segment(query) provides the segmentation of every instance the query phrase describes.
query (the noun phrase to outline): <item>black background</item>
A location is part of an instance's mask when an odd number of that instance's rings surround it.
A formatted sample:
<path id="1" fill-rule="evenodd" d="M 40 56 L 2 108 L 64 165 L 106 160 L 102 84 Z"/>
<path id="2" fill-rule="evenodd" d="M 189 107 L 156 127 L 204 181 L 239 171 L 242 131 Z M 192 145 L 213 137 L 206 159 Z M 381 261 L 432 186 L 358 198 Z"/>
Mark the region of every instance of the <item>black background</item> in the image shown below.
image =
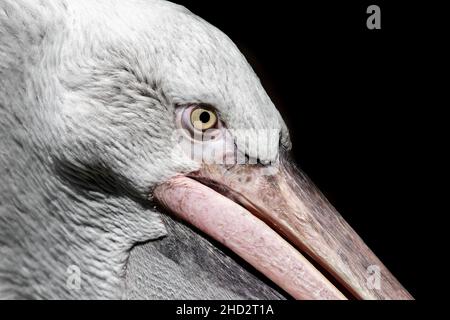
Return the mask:
<path id="1" fill-rule="evenodd" d="M 439 192 L 446 182 L 435 149 L 446 149 L 449 142 L 441 143 L 448 116 L 441 116 L 437 109 L 447 106 L 435 97 L 449 90 L 438 85 L 448 86 L 439 53 L 441 48 L 435 43 L 446 45 L 448 35 L 442 36 L 437 22 L 447 22 L 438 15 L 448 13 L 436 4 L 414 3 L 410 1 L 352 1 L 336 0 L 307 2 L 303 1 L 222 1 L 200 0 L 192 1 L 174 0 L 220 28 L 236 42 L 256 71 L 267 91 L 281 112 L 290 129 L 296 160 L 353 227 L 415 298 L 447 298 L 434 290 L 436 286 L 443 285 L 446 278 L 445 250 L 435 255 L 432 248 L 448 234 L 441 231 L 448 226 L 445 217 L 448 209 L 434 208 L 447 201 Z M 301 301 L 301 306 L 291 301 L 265 302 L 273 305 L 278 319 L 290 312 L 301 317 L 337 316 L 339 310 L 345 318 L 390 315 L 400 306 L 402 319 L 417 314 L 417 304 L 329 303 L 321 308 L 321 301 Z M 113 301 L 81 302 L 59 302 L 64 311 L 95 317 L 109 313 L 119 318 L 159 314 L 169 318 L 174 316 L 177 308 L 185 303 L 191 306 L 217 304 L 222 302 L 150 301 L 127 301 L 119 304 Z M 364 10 L 371 4 L 380 5 L 382 13 L 382 30 L 367 30 L 365 26 L 367 15 Z M 53 302 L 35 301 L 33 311 L 41 311 L 44 316 L 60 315 Z M 15 315 L 30 311 L 29 306 L 20 307 L 21 301 L 10 301 Z M 2 311 L 6 312 L 7 302 L 0 301 Z M 427 317 L 438 308 L 426 308 Z"/>
<path id="2" fill-rule="evenodd" d="M 176 1 L 222 30 L 236 43 L 252 65 L 275 104 L 281 112 L 290 129 L 294 155 L 298 163 L 369 246 L 416 299 L 428 297 L 425 287 L 428 280 L 424 265 L 432 260 L 431 254 L 425 249 L 425 227 L 422 216 L 428 214 L 421 206 L 424 195 L 419 177 L 426 175 L 418 157 L 425 152 L 426 142 L 423 133 L 428 112 L 416 107 L 421 104 L 424 79 L 420 73 L 427 69 L 427 52 L 430 26 L 425 24 L 428 7 L 408 2 L 387 3 L 383 1 L 366 2 L 336 1 L 319 1 L 312 3 L 297 1 Z M 366 7 L 375 3 L 381 7 L 381 30 L 368 30 L 366 26 Z"/>

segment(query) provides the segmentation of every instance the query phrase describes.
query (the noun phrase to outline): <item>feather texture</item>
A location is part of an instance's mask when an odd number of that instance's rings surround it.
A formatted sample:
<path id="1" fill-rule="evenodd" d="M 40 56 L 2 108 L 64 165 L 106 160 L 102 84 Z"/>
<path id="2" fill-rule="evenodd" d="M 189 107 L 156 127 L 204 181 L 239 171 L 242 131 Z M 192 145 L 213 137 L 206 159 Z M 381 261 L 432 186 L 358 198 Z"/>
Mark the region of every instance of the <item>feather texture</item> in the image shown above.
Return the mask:
<path id="1" fill-rule="evenodd" d="M 200 165 L 179 151 L 171 137 L 175 129 L 174 112 L 177 105 L 197 101 L 214 105 L 235 136 L 238 147 L 245 152 L 249 142 L 257 141 L 256 131 L 260 129 L 273 129 L 280 134 L 282 143 L 289 147 L 289 137 L 284 123 L 248 63 L 233 43 L 220 31 L 182 7 L 168 2 L 139 0 L 119 1 L 55 0 L 51 1 L 1 0 L 0 5 L 0 247 L 0 298 L 188 298 L 190 289 L 194 297 L 205 298 L 217 288 L 212 298 L 282 297 L 278 293 L 224 254 L 222 250 L 184 226 L 171 222 L 169 229 L 176 235 L 160 241 L 168 232 L 159 213 L 148 199 L 155 185 L 178 173 L 195 170 Z M 276 157 L 278 141 L 272 144 L 259 146 L 268 161 Z M 208 253 L 202 262 L 191 265 L 185 262 L 198 255 L 193 244 L 201 245 L 200 252 Z M 80 287 L 74 289 L 70 284 L 73 265 L 80 270 Z M 132 252 L 128 274 L 126 270 L 130 251 L 137 243 L 154 241 Z M 183 265 L 191 273 L 198 266 L 201 273 L 191 277 L 182 270 Z M 177 262 L 166 254 L 175 249 L 181 257 Z M 184 255 L 180 250 L 182 241 L 192 241 Z M 169 271 L 156 281 L 165 263 Z M 146 277 L 145 288 L 140 291 L 142 277 Z"/>

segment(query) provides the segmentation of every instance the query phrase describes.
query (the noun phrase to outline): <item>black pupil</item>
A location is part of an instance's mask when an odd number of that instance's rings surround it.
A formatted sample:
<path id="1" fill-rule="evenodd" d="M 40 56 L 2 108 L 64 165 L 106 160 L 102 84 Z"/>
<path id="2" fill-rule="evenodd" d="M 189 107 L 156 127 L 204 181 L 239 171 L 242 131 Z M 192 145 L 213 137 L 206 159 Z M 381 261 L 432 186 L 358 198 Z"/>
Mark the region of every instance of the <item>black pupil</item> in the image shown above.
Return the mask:
<path id="1" fill-rule="evenodd" d="M 210 118 L 210 114 L 208 112 L 204 111 L 200 114 L 199 118 L 202 123 L 206 123 L 209 122 Z"/>

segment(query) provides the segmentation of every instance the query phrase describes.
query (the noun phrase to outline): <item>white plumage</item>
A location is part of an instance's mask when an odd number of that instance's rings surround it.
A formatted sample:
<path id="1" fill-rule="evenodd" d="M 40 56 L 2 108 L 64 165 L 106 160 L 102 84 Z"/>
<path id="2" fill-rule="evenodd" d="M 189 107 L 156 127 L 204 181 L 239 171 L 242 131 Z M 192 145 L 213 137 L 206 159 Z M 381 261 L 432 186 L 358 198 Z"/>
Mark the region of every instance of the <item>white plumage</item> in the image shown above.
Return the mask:
<path id="1" fill-rule="evenodd" d="M 159 269 L 137 281 L 134 273 L 129 285 L 125 286 L 126 265 L 130 250 L 134 244 L 159 238 L 168 233 L 156 210 L 144 203 L 153 185 L 176 173 L 194 170 L 198 164 L 175 150 L 169 138 L 174 129 L 173 110 L 176 105 L 191 102 L 209 103 L 217 108 L 231 131 L 242 128 L 257 129 L 271 128 L 282 132 L 284 144 L 288 144 L 287 129 L 253 71 L 235 45 L 220 31 L 182 7 L 168 2 L 139 0 L 121 1 L 52 1 L 2 0 L 0 4 L 0 176 L 0 297 L 75 298 L 113 298 L 126 296 L 170 298 L 203 297 L 229 298 L 274 296 L 273 291 L 243 269 L 233 260 L 218 252 L 210 243 L 183 226 L 174 226 L 181 238 L 199 238 L 189 246 L 193 251 L 194 243 L 202 243 L 205 253 L 186 253 L 186 257 L 212 255 L 209 261 L 197 267 L 199 274 L 183 280 L 183 262 L 166 267 L 170 275 L 156 277 Z M 70 265 L 79 266 L 82 273 L 81 290 L 69 290 L 66 284 Z M 151 245 L 142 255 L 154 252 L 144 268 L 173 263 Z M 150 282 L 165 277 L 172 280 L 175 290 Z M 208 275 L 226 260 L 227 270 L 220 276 Z M 277 154 L 277 143 L 264 153 L 270 158 Z M 137 257 L 132 269 L 139 270 L 139 261 L 146 259 Z M 145 278 L 149 279 L 143 289 L 136 288 Z M 233 283 L 228 290 L 221 282 Z"/>

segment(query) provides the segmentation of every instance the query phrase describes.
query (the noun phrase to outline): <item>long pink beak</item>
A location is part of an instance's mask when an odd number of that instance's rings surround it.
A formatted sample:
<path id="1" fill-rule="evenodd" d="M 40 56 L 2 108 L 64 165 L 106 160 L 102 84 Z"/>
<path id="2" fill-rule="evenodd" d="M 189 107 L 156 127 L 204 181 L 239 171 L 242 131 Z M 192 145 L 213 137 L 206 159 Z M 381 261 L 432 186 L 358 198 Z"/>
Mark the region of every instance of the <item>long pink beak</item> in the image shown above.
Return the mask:
<path id="1" fill-rule="evenodd" d="M 200 170 L 187 176 L 177 176 L 157 187 L 154 192 L 156 199 L 174 214 L 228 247 L 293 297 L 297 299 L 414 299 L 409 294 L 348 224 L 306 177 L 300 172 L 283 155 L 275 173 L 268 173 L 268 168 L 262 165 L 237 165 L 230 168 L 220 165 L 206 165 Z"/>

